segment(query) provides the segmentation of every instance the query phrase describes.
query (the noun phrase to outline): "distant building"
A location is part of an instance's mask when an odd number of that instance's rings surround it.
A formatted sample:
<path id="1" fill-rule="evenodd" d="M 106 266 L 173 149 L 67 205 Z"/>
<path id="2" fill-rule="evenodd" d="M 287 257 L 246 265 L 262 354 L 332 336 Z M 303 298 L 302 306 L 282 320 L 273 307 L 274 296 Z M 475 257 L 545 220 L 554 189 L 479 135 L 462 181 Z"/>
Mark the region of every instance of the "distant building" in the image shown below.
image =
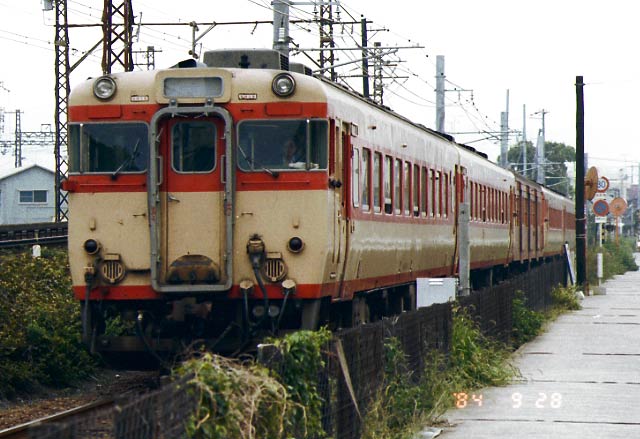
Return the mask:
<path id="1" fill-rule="evenodd" d="M 55 216 L 55 172 L 46 168 L 36 164 L 27 167 L 14 169 L 0 173 L 0 224 L 19 224 L 45 222 L 53 221 Z"/>

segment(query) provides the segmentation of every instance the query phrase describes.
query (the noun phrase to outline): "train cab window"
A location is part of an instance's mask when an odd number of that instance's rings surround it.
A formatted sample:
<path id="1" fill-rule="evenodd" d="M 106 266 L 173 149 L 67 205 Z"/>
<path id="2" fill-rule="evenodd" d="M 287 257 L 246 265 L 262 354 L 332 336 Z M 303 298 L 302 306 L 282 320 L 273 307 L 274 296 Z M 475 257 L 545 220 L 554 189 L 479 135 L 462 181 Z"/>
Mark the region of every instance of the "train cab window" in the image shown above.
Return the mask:
<path id="1" fill-rule="evenodd" d="M 358 149 L 354 147 L 352 157 L 352 201 L 354 207 L 358 207 L 360 203 L 360 154 Z"/>
<path id="2" fill-rule="evenodd" d="M 172 131 L 172 165 L 174 170 L 181 173 L 204 172 L 209 172 L 213 170 L 215 166 L 216 156 L 216 127 L 212 122 L 204 121 L 180 121 L 173 126 Z"/>
<path id="3" fill-rule="evenodd" d="M 241 170 L 261 172 L 275 170 L 289 170 L 293 171 L 308 170 L 322 170 L 327 169 L 328 157 L 328 121 L 318 119 L 301 119 L 299 120 L 246 120 L 238 123 L 238 165 Z"/>
<path id="4" fill-rule="evenodd" d="M 427 208 L 428 196 L 428 171 L 426 167 L 422 167 L 421 170 L 421 216 L 426 217 L 428 212 Z"/>
<path id="5" fill-rule="evenodd" d="M 148 127 L 143 123 L 83 123 L 83 124 L 69 124 L 69 173 L 109 173 L 113 174 L 126 173 L 138 173 L 146 171 L 149 154 Z"/>
<path id="6" fill-rule="evenodd" d="M 410 196 L 411 184 L 411 164 L 408 162 L 404 162 L 404 170 L 403 174 L 404 178 L 403 185 L 403 206 L 404 214 L 408 216 L 410 213 L 411 200 Z"/>
<path id="7" fill-rule="evenodd" d="M 420 213 L 419 205 L 420 195 L 420 168 L 418 165 L 414 165 L 413 170 L 412 176 L 413 186 L 412 198 L 413 202 L 413 216 L 418 217 Z"/>
<path id="8" fill-rule="evenodd" d="M 381 212 L 381 190 L 382 168 L 381 170 L 382 162 L 381 153 L 374 153 L 373 164 L 372 184 L 373 186 L 373 200 L 374 212 L 379 213 Z"/>
<path id="9" fill-rule="evenodd" d="M 363 149 L 362 152 L 362 197 L 361 195 L 362 209 L 364 211 L 370 211 L 370 162 L 371 152 L 367 149 Z"/>
<path id="10" fill-rule="evenodd" d="M 394 169 L 394 197 L 393 201 L 395 214 L 400 214 L 402 206 L 401 204 L 402 186 L 402 162 L 400 159 L 396 159 Z"/>
<path id="11" fill-rule="evenodd" d="M 384 209 L 385 213 L 390 214 L 392 213 L 392 179 L 393 159 L 389 156 L 385 156 L 384 167 Z"/>

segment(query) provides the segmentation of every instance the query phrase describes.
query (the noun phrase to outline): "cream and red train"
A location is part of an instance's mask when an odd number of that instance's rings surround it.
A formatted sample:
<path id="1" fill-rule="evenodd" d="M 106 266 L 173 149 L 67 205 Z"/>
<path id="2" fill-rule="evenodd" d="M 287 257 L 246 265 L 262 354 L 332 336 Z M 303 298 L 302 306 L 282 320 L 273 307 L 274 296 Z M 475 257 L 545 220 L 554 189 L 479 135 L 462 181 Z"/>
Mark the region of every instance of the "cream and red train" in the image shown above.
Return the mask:
<path id="1" fill-rule="evenodd" d="M 69 177 L 63 186 L 69 193 L 69 251 L 74 293 L 83 304 L 85 338 L 100 351 L 176 350 L 180 340 L 244 340 L 263 328 L 313 328 L 326 322 L 345 326 L 414 307 L 416 277 L 457 276 L 458 205 L 467 186 L 471 211 L 470 228 L 472 279 L 476 285 L 562 253 L 562 244 L 574 238 L 574 215 L 571 201 L 493 164 L 474 151 L 371 102 L 331 82 L 305 74 L 280 69 L 281 57 L 272 51 L 213 51 L 204 55 L 204 64 L 153 71 L 120 73 L 87 80 L 72 91 L 69 103 Z M 127 331 L 115 335 L 105 332 L 105 318 L 119 314 Z"/>

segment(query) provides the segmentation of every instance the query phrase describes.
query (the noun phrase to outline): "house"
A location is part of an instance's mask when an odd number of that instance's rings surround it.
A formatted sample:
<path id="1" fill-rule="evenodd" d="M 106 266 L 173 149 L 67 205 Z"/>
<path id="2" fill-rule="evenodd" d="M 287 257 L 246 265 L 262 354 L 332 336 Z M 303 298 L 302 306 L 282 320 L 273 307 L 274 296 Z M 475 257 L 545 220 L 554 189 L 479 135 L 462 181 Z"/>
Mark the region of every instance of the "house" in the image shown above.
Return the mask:
<path id="1" fill-rule="evenodd" d="M 48 222 L 53 221 L 55 216 L 55 172 L 42 166 L 35 164 L 27 167 L 14 169 L 0 173 L 0 224 L 18 224 Z"/>

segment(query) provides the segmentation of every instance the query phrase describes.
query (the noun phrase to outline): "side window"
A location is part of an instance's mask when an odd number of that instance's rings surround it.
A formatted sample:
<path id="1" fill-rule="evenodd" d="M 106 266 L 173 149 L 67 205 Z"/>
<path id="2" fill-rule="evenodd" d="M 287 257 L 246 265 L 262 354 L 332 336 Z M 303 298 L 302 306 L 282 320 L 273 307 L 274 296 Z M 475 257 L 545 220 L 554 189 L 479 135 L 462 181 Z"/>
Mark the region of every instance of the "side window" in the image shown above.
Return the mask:
<path id="1" fill-rule="evenodd" d="M 444 191 L 444 211 L 443 213 L 444 217 L 447 217 L 449 212 L 449 185 L 450 183 L 449 178 L 450 174 L 446 173 L 444 175 L 445 182 Z"/>
<path id="2" fill-rule="evenodd" d="M 360 194 L 360 157 L 358 149 L 354 148 L 352 156 L 352 190 L 353 206 L 358 207 L 360 202 L 359 198 Z"/>
<path id="3" fill-rule="evenodd" d="M 444 215 L 443 214 L 442 194 L 443 186 L 443 175 L 441 171 L 437 171 L 437 179 L 438 183 L 437 192 L 438 190 L 437 197 L 437 214 L 440 216 Z"/>
<path id="4" fill-rule="evenodd" d="M 393 162 L 391 156 L 385 156 L 384 173 L 384 205 L 385 213 L 390 214 L 392 213 L 392 174 Z"/>
<path id="5" fill-rule="evenodd" d="M 381 153 L 374 153 L 373 164 L 372 184 L 373 186 L 373 198 L 374 212 L 378 213 L 381 212 L 381 184 L 382 174 L 381 165 L 382 167 Z"/>
<path id="6" fill-rule="evenodd" d="M 410 210 L 411 200 L 410 196 L 411 184 L 411 164 L 408 162 L 404 162 L 404 166 L 403 197 L 403 209 L 405 215 L 410 215 Z"/>
<path id="7" fill-rule="evenodd" d="M 421 213 L 424 218 L 427 214 L 428 210 L 427 211 L 428 191 L 428 171 L 426 167 L 422 167 L 421 170 Z"/>
<path id="8" fill-rule="evenodd" d="M 412 176 L 413 180 L 413 190 L 412 195 L 413 203 L 413 215 L 417 217 L 419 216 L 420 212 L 419 204 L 420 200 L 420 168 L 418 165 L 414 165 L 413 170 Z"/>
<path id="9" fill-rule="evenodd" d="M 429 202 L 429 214 L 432 218 L 433 217 L 435 216 L 436 204 L 436 183 L 437 185 L 435 170 L 431 169 L 430 168 L 431 192 L 431 196 Z"/>
<path id="10" fill-rule="evenodd" d="M 173 169 L 178 172 L 209 172 L 213 170 L 215 166 L 215 159 L 216 127 L 212 122 L 202 121 L 186 121 L 175 124 L 172 129 L 172 161 Z"/>
<path id="11" fill-rule="evenodd" d="M 362 195 L 361 199 L 362 201 L 362 207 L 363 211 L 370 211 L 370 196 L 369 192 L 370 186 L 370 160 L 371 154 L 370 150 L 365 148 L 362 152 Z"/>
<path id="12" fill-rule="evenodd" d="M 402 178 L 402 162 L 400 159 L 396 159 L 394 169 L 394 211 L 397 215 L 401 213 Z"/>

